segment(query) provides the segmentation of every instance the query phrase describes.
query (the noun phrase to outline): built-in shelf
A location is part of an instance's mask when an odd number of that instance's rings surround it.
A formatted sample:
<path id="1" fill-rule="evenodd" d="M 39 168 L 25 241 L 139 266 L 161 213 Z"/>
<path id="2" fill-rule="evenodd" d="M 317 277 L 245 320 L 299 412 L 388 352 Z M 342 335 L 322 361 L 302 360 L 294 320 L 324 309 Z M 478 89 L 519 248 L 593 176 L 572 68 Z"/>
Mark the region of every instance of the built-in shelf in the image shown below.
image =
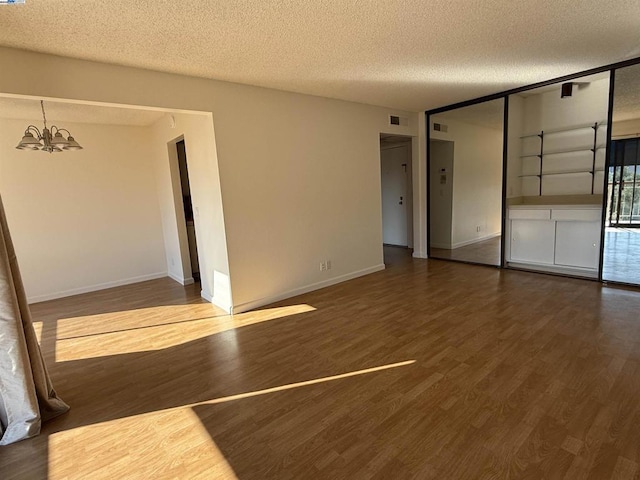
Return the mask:
<path id="1" fill-rule="evenodd" d="M 568 132 L 576 130 L 580 130 L 590 128 L 594 128 L 594 124 L 598 126 L 596 127 L 607 126 L 606 120 L 601 122 L 593 123 L 561 128 L 544 130 L 532 133 L 527 134 L 520 136 L 521 139 L 535 137 L 540 137 L 544 135 L 559 133 Z"/>
<path id="2" fill-rule="evenodd" d="M 544 176 L 557 175 L 574 174 L 579 173 L 592 174 L 605 171 L 602 169 L 597 169 L 592 171 L 588 171 L 583 169 L 576 169 L 574 170 L 570 170 L 554 172 L 544 172 L 536 174 L 527 174 L 519 175 L 520 178 L 529 177 L 540 177 Z"/>
<path id="3" fill-rule="evenodd" d="M 521 175 L 520 178 L 531 178 L 535 177 L 539 178 L 539 191 L 538 196 L 542 196 L 543 185 L 542 178 L 546 176 L 576 174 L 584 173 L 592 176 L 591 183 L 591 194 L 594 194 L 595 186 L 595 173 L 603 170 L 596 167 L 596 159 L 597 151 L 606 147 L 606 145 L 598 145 L 598 128 L 608 125 L 606 122 L 596 122 L 594 123 L 554 129 L 546 130 L 521 136 L 520 139 L 536 137 L 540 139 L 539 153 L 519 155 L 521 159 L 537 157 L 539 160 L 538 173 Z M 545 151 L 544 146 L 544 137 L 553 134 L 586 129 L 590 127 L 593 131 L 593 143 L 588 146 Z M 579 152 L 590 152 L 592 157 L 592 163 L 589 169 L 572 169 L 560 171 L 544 172 L 544 158 L 551 156 Z M 556 158 L 556 162 L 560 159 Z"/>
<path id="4" fill-rule="evenodd" d="M 600 149 L 606 148 L 606 145 L 599 145 L 594 148 L 592 147 L 584 147 L 568 149 L 564 149 L 551 151 L 547 151 L 542 153 L 521 155 L 520 158 L 533 157 L 537 157 L 569 153 L 582 152 L 592 152 L 596 151 Z"/>

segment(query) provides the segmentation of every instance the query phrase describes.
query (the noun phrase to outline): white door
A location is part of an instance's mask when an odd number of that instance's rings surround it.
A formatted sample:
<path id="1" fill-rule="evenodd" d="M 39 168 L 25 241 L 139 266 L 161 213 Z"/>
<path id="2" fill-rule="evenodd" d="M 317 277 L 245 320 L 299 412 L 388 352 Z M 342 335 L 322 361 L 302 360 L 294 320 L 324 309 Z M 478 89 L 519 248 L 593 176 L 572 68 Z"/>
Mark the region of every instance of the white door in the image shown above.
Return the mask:
<path id="1" fill-rule="evenodd" d="M 410 159 L 410 152 L 408 144 L 396 147 L 388 148 L 381 150 L 382 208 L 383 232 L 383 243 L 392 245 L 407 246 L 407 204 L 411 200 L 407 198 L 407 179 L 408 163 Z"/>

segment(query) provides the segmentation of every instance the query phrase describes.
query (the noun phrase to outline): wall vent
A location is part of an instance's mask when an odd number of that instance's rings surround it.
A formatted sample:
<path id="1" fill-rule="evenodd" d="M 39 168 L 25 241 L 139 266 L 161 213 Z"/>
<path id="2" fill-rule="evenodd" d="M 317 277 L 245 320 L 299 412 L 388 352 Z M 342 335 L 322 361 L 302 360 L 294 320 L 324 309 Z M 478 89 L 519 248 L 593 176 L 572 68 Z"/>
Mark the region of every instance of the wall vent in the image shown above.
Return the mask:
<path id="1" fill-rule="evenodd" d="M 448 126 L 440 123 L 434 123 L 433 126 L 433 130 L 435 131 L 439 131 L 445 133 L 448 131 Z"/>
<path id="2" fill-rule="evenodd" d="M 390 125 L 403 126 L 408 126 L 408 117 L 403 117 L 392 115 L 389 116 L 389 121 Z"/>

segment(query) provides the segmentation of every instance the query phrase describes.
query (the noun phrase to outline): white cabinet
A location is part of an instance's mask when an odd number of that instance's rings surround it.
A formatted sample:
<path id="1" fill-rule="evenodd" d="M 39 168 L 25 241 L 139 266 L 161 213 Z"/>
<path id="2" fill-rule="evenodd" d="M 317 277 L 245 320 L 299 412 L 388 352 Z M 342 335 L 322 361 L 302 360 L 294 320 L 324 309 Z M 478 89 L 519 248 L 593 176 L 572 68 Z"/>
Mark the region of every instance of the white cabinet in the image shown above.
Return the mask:
<path id="1" fill-rule="evenodd" d="M 597 222 L 573 221 L 558 221 L 556 228 L 555 251 L 555 264 L 567 266 L 572 266 L 597 270 L 599 259 L 599 250 L 601 225 Z"/>
<path id="2" fill-rule="evenodd" d="M 517 262 L 550 264 L 554 264 L 555 222 L 550 220 L 541 220 L 515 219 L 511 221 L 511 261 Z"/>
<path id="3" fill-rule="evenodd" d="M 507 263 L 533 269 L 593 277 L 597 275 L 599 261 L 601 222 L 601 209 L 596 206 L 513 206 L 509 208 Z"/>

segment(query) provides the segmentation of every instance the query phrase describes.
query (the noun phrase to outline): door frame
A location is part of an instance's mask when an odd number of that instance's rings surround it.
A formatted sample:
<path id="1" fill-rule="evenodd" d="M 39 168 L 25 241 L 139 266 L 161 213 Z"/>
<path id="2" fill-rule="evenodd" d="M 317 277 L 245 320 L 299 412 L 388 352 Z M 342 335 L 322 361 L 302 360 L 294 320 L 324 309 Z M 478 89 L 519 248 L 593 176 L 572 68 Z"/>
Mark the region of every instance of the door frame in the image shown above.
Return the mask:
<path id="1" fill-rule="evenodd" d="M 406 174 L 407 182 L 406 201 L 407 207 L 406 211 L 407 235 L 407 249 L 415 250 L 415 217 L 418 211 L 414 202 L 414 185 L 413 178 L 415 171 L 415 166 L 413 161 L 416 156 L 414 150 L 415 137 L 410 135 L 389 134 L 382 132 L 380 134 L 380 141 L 385 136 L 400 137 L 406 140 L 396 145 L 392 144 L 384 145 L 380 144 L 379 149 L 380 185 L 380 204 L 382 209 L 382 151 L 391 149 L 407 147 L 407 167 Z M 381 220 L 382 232 L 384 232 L 384 224 L 381 211 Z M 406 247 L 398 245 L 401 249 Z"/>

